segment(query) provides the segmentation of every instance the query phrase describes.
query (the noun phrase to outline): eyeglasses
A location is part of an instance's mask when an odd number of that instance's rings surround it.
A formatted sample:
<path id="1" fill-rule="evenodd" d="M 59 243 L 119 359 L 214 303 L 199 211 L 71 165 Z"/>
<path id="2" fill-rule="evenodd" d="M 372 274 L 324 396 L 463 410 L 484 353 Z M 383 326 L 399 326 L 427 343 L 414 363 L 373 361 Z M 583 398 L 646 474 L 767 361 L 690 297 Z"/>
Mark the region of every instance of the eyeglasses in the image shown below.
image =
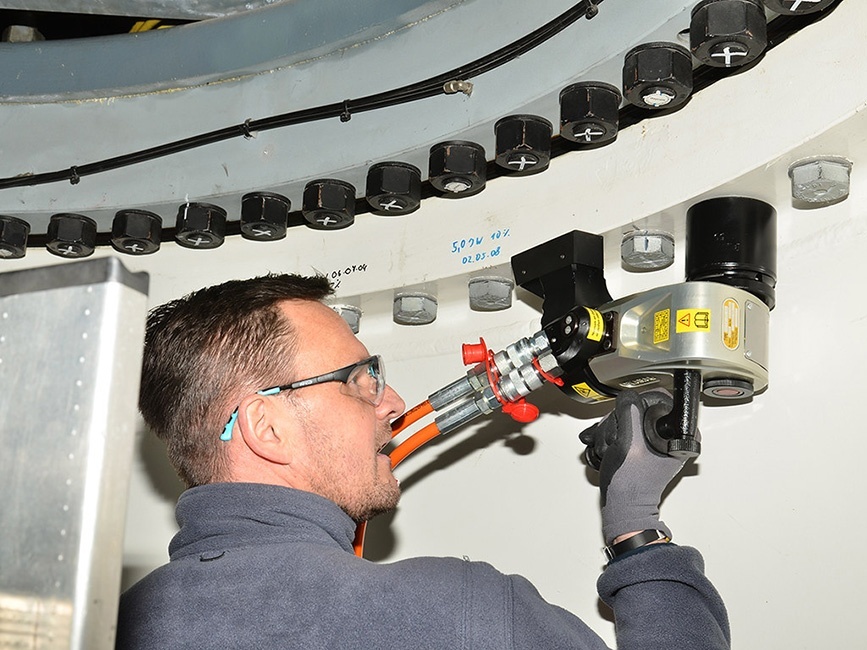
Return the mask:
<path id="1" fill-rule="evenodd" d="M 331 382 L 341 382 L 341 393 L 366 401 L 374 406 L 382 404 L 386 384 L 384 363 L 379 355 L 375 355 L 331 372 L 287 384 L 259 390 L 257 394 L 266 396 L 273 395 L 284 391 L 295 390 L 313 385 Z M 231 441 L 233 428 L 238 416 L 238 407 L 232 413 L 220 437 L 221 441 Z"/>

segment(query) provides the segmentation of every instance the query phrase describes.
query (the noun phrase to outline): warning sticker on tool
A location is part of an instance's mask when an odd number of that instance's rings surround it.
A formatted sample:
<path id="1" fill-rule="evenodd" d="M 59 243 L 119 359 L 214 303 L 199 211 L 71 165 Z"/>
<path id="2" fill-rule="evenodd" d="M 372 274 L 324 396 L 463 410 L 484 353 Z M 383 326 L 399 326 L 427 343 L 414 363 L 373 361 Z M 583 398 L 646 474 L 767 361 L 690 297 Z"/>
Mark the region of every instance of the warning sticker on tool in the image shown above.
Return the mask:
<path id="1" fill-rule="evenodd" d="M 676 312 L 676 333 L 697 332 L 709 332 L 711 323 L 711 311 L 708 309 L 683 309 Z"/>
<path id="2" fill-rule="evenodd" d="M 668 341 L 670 338 L 670 310 L 666 309 L 654 313 L 653 344 L 656 345 Z"/>
<path id="3" fill-rule="evenodd" d="M 587 334 L 587 338 L 593 341 L 600 342 L 605 332 L 605 328 L 602 315 L 599 311 L 585 307 L 585 308 L 589 315 L 589 330 Z"/>
<path id="4" fill-rule="evenodd" d="M 604 400 L 608 398 L 592 389 L 588 384 L 584 383 L 572 385 L 572 389 L 581 397 L 588 400 L 599 401 Z"/>
<path id="5" fill-rule="evenodd" d="M 739 304 L 735 299 L 729 298 L 723 302 L 723 316 L 722 339 L 725 347 L 731 350 L 736 350 L 739 345 L 739 334 L 740 312 Z"/>

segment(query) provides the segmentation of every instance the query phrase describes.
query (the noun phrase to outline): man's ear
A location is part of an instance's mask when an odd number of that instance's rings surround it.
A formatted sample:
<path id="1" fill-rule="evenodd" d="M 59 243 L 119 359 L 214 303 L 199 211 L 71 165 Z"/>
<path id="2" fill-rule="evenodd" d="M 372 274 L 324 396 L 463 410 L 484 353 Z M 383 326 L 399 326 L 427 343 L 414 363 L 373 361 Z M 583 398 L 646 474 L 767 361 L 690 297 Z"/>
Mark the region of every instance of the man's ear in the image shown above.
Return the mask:
<path id="1" fill-rule="evenodd" d="M 239 406 L 237 423 L 246 446 L 256 455 L 268 461 L 279 464 L 289 464 L 291 460 L 291 446 L 289 442 L 289 422 L 283 413 L 283 405 L 280 400 L 257 394 L 244 397 Z"/>

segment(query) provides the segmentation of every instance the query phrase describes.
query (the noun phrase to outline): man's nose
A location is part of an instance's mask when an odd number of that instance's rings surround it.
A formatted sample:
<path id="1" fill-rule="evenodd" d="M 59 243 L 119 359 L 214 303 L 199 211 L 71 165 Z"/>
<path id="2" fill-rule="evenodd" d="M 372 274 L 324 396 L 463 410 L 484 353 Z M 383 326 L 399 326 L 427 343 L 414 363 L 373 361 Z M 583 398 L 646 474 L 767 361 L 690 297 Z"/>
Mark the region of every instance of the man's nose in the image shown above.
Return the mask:
<path id="1" fill-rule="evenodd" d="M 379 417 L 390 421 L 396 418 L 405 412 L 406 406 L 404 401 L 400 396 L 390 385 L 386 385 L 382 402 L 377 408 Z"/>

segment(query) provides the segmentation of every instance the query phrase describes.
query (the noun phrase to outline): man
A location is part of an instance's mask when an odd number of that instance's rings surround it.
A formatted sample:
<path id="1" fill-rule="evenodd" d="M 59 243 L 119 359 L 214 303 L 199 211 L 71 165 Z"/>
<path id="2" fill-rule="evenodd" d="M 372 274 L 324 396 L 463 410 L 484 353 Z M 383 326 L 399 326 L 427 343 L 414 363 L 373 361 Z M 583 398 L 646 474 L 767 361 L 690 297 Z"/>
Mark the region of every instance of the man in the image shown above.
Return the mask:
<path id="1" fill-rule="evenodd" d="M 355 524 L 396 506 L 400 489 L 381 450 L 391 437 L 390 423 L 404 411 L 404 401 L 386 384 L 381 360 L 371 355 L 337 314 L 321 302 L 331 291 L 325 278 L 273 275 L 204 289 L 152 311 L 147 327 L 140 405 L 146 424 L 166 442 L 169 457 L 188 487 L 176 506 L 180 530 L 169 545 L 170 561 L 127 591 L 121 598 L 117 647 L 125 650 L 185 648 L 315 649 L 603 649 L 605 643 L 574 615 L 544 601 L 527 579 L 501 574 L 488 564 L 447 558 L 418 558 L 380 565 L 354 556 L 352 546 Z M 614 556 L 598 582 L 599 595 L 615 610 L 619 648 L 713 649 L 730 647 L 725 606 L 704 575 L 699 552 L 669 543 L 670 533 L 657 515 L 661 492 L 682 466 L 682 462 L 650 452 L 641 433 L 641 417 L 648 406 L 670 398 L 659 393 L 627 394 L 618 399 L 614 413 L 582 434 L 582 439 L 601 460 L 603 532 Z"/>

